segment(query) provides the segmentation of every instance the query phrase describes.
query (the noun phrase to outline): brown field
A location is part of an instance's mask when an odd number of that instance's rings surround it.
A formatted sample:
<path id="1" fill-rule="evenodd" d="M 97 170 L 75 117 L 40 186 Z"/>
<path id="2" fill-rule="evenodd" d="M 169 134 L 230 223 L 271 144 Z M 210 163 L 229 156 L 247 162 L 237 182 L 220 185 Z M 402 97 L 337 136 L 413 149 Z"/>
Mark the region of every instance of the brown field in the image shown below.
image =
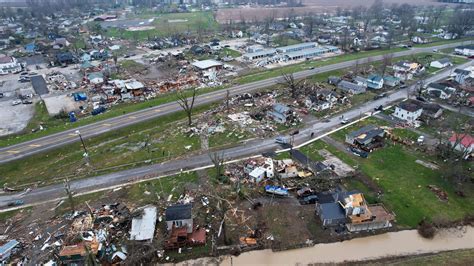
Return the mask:
<path id="1" fill-rule="evenodd" d="M 243 19 L 246 21 L 261 21 L 267 17 L 282 18 L 288 16 L 291 12 L 295 15 L 307 15 L 313 13 L 331 13 L 335 11 L 337 7 L 346 8 L 350 8 L 361 5 L 365 6 L 369 6 L 374 2 L 370 0 L 312 0 L 302 0 L 305 6 L 292 8 L 278 7 L 273 8 L 269 7 L 258 7 L 234 8 L 218 9 L 216 18 L 218 22 L 222 24 L 231 21 L 240 21 Z M 415 1 L 411 0 L 384 0 L 383 3 L 388 6 L 395 3 L 400 4 L 406 3 L 414 5 L 446 5 L 446 3 L 440 3 L 433 0 L 419 0 Z"/>

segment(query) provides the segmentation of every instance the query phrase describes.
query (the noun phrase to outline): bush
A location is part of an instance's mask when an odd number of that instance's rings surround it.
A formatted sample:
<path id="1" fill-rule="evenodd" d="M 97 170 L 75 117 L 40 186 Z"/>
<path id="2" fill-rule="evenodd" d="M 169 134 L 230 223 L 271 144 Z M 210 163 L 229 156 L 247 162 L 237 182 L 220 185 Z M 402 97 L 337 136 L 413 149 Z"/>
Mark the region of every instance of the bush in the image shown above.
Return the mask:
<path id="1" fill-rule="evenodd" d="M 417 229 L 419 234 L 423 237 L 428 239 L 432 239 L 435 235 L 436 233 L 436 229 L 433 224 L 425 220 L 422 220 L 419 224 Z"/>

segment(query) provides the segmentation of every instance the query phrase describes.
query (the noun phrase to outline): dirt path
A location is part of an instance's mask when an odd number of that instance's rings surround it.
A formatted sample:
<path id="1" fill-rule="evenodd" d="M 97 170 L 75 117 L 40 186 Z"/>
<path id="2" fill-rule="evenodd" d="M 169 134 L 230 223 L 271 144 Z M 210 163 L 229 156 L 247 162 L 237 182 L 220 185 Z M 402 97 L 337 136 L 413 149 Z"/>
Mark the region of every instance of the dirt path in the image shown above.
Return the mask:
<path id="1" fill-rule="evenodd" d="M 325 244 L 318 244 L 312 247 L 273 253 L 270 249 L 244 253 L 237 257 L 233 256 L 223 256 L 221 265 L 307 265 L 317 263 L 341 263 L 347 261 L 358 261 L 388 257 L 413 255 L 431 253 L 443 251 L 474 248 L 474 227 L 466 227 L 464 231 L 456 231 L 450 230 L 441 232 L 431 240 L 425 239 L 420 236 L 416 230 L 410 230 L 388 233 L 367 237 L 353 239 L 348 241 Z M 191 264 L 200 262 L 205 264 L 213 259 L 208 258 L 204 258 L 199 260 L 185 262 Z"/>

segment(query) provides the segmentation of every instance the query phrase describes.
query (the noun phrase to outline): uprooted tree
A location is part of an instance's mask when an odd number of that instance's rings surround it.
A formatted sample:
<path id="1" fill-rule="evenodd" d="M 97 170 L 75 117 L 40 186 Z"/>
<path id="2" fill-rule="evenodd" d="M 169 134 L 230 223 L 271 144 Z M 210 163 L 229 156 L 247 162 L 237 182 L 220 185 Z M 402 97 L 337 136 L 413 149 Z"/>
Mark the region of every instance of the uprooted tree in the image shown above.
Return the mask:
<path id="1" fill-rule="evenodd" d="M 177 94 L 177 101 L 178 103 L 185 112 L 188 118 L 188 126 L 192 126 L 192 116 L 196 95 L 196 88 L 193 88 L 191 92 L 191 97 L 187 97 L 187 95 L 182 91 L 178 91 Z"/>
<path id="2" fill-rule="evenodd" d="M 297 80 L 295 79 L 293 74 L 288 74 L 286 73 L 282 75 L 283 81 L 279 84 L 286 87 L 290 90 L 291 96 L 293 99 L 297 99 L 298 95 L 303 87 L 304 87 L 304 80 Z"/>

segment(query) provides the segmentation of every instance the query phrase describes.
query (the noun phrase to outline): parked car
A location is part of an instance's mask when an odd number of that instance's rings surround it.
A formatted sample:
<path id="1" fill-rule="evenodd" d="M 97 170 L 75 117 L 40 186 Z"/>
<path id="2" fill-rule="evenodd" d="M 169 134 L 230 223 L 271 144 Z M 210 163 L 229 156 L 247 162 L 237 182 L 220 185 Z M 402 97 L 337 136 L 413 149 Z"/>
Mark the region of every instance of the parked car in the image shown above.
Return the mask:
<path id="1" fill-rule="evenodd" d="M 310 195 L 306 197 L 305 197 L 299 201 L 301 205 L 314 204 L 318 201 L 318 197 L 315 195 Z"/>
<path id="2" fill-rule="evenodd" d="M 340 123 L 343 124 L 343 125 L 348 123 L 349 121 L 346 119 L 342 119 Z"/>
<path id="3" fill-rule="evenodd" d="M 22 200 L 17 200 L 10 202 L 6 205 L 9 207 L 20 206 L 24 204 L 24 201 Z"/>
<path id="4" fill-rule="evenodd" d="M 425 137 L 422 135 L 418 137 L 417 142 L 417 143 L 421 145 L 422 144 L 424 143 Z"/>
<path id="5" fill-rule="evenodd" d="M 3 98 L 4 96 L 4 94 L 2 93 L 0 93 L 0 98 Z"/>
<path id="6" fill-rule="evenodd" d="M 26 99 L 22 101 L 22 104 L 31 104 L 34 102 L 30 100 L 26 100 Z"/>
<path id="7" fill-rule="evenodd" d="M 379 106 L 374 108 L 374 111 L 383 111 L 383 107 L 384 106 L 380 105 Z"/>
<path id="8" fill-rule="evenodd" d="M 281 137 L 277 137 L 275 140 L 276 143 L 281 144 L 288 144 L 289 142 L 287 138 L 280 136 Z"/>
<path id="9" fill-rule="evenodd" d="M 11 105 L 12 103 L 12 107 L 13 106 L 21 104 L 23 102 L 20 100 L 15 100 L 13 101 L 12 101 Z"/>
<path id="10" fill-rule="evenodd" d="M 367 158 L 369 154 L 368 152 L 362 150 L 352 146 L 348 148 L 350 149 L 349 150 L 354 154 L 363 158 Z"/>

